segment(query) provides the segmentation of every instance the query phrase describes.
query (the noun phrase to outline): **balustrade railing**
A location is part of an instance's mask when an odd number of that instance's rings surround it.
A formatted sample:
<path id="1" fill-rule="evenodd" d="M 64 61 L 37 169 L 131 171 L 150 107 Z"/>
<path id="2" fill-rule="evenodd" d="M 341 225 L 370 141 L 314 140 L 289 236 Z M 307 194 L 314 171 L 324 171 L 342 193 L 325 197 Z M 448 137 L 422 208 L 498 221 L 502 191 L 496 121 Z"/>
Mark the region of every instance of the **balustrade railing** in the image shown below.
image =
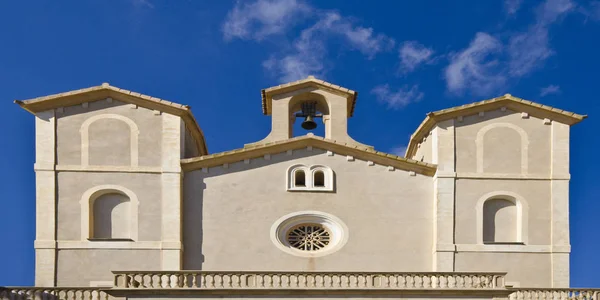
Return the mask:
<path id="1" fill-rule="evenodd" d="M 296 273 L 280 272 L 215 272 L 195 271 L 149 272 L 139 271 L 115 272 L 115 288 L 122 289 L 175 289 L 179 288 L 196 289 L 418 289 L 504 289 L 504 273 L 360 273 L 338 272 L 300 272 Z"/>
<path id="2" fill-rule="evenodd" d="M 537 289 L 515 288 L 515 291 L 510 295 L 509 299 L 512 300 L 600 300 L 600 289 Z"/>
<path id="3" fill-rule="evenodd" d="M 98 288 L 76 287 L 71 288 L 63 287 L 50 287 L 46 288 L 42 287 L 0 287 L 0 299 L 3 300 L 80 300 L 107 300 L 111 298 L 106 292 Z"/>

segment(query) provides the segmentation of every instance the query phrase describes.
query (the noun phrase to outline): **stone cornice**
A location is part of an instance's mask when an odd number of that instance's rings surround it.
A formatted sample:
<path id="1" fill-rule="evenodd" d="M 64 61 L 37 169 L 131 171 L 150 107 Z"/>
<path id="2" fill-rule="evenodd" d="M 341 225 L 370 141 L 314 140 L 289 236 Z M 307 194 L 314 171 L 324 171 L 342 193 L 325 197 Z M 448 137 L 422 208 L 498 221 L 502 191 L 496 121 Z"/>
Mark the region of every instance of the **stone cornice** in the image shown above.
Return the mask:
<path id="1" fill-rule="evenodd" d="M 358 158 L 381 165 L 395 168 L 407 171 L 411 171 L 428 176 L 433 176 L 436 171 L 436 165 L 431 164 L 409 159 L 395 155 L 376 151 L 371 148 L 360 148 L 356 146 L 339 143 L 338 142 L 320 137 L 308 135 L 272 143 L 250 147 L 193 158 L 180 160 L 184 171 L 191 171 L 205 168 L 214 167 L 241 161 L 284 152 L 288 150 L 292 150 L 310 147 L 331 151 L 338 154 L 346 155 L 353 158 Z"/>
<path id="2" fill-rule="evenodd" d="M 411 136 L 406 153 L 406 157 L 412 157 L 415 153 L 418 145 L 421 141 L 434 127 L 439 122 L 455 118 L 461 116 L 471 115 L 487 111 L 499 109 L 505 107 L 514 111 L 525 112 L 542 119 L 546 118 L 570 125 L 576 124 L 586 118 L 587 116 L 555 108 L 526 100 L 507 94 L 503 96 L 464 105 L 441 110 L 429 113 L 425 119 Z"/>
<path id="3" fill-rule="evenodd" d="M 263 114 L 267 115 L 271 115 L 271 102 L 273 96 L 285 93 L 291 90 L 296 90 L 308 87 L 315 87 L 329 91 L 346 97 L 349 102 L 348 109 L 348 117 L 352 117 L 357 97 L 357 92 L 316 78 L 312 76 L 308 76 L 307 78 L 295 81 L 264 89 L 261 92 Z"/>
<path id="4" fill-rule="evenodd" d="M 201 155 L 209 154 L 207 148 L 204 135 L 191 111 L 189 106 L 180 104 L 112 86 L 107 83 L 103 83 L 102 85 L 51 95 L 25 100 L 15 100 L 15 102 L 26 110 L 34 114 L 56 108 L 76 105 L 89 102 L 110 98 L 123 102 L 140 106 L 148 109 L 160 111 L 181 117 L 192 135 L 195 141 Z"/>

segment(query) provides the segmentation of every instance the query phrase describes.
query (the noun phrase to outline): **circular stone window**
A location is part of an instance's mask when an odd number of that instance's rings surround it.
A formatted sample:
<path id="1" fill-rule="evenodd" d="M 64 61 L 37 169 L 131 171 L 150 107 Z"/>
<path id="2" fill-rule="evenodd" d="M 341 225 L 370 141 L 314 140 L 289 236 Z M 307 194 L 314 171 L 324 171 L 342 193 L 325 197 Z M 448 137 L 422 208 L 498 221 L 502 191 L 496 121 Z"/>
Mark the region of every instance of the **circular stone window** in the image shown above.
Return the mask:
<path id="1" fill-rule="evenodd" d="M 271 237 L 276 246 L 284 251 L 294 255 L 308 257 L 314 257 L 326 255 L 338 250 L 347 242 L 348 230 L 344 223 L 336 217 L 322 212 L 310 211 L 304 211 L 287 215 L 281 218 L 272 226 Z"/>

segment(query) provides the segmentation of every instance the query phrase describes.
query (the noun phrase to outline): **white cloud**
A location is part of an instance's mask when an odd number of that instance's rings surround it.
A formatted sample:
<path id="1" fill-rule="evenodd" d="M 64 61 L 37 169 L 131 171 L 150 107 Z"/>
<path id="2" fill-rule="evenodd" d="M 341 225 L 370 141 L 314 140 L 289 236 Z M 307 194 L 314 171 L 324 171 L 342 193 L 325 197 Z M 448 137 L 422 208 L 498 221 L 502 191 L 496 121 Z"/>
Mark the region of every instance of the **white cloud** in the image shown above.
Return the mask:
<path id="1" fill-rule="evenodd" d="M 507 14 L 512 15 L 516 13 L 518 11 L 522 4 L 522 0 L 505 0 L 504 3 L 504 7 Z"/>
<path id="2" fill-rule="evenodd" d="M 422 99 L 424 95 L 423 93 L 419 91 L 418 85 L 414 85 L 411 87 L 405 86 L 400 88 L 393 92 L 390 88 L 388 84 L 379 85 L 372 89 L 371 93 L 375 95 L 378 101 L 378 102 L 386 104 L 388 108 L 394 109 L 398 109 L 402 108 L 411 103 L 416 102 Z"/>
<path id="3" fill-rule="evenodd" d="M 354 48 L 370 58 L 373 58 L 378 52 L 391 50 L 394 46 L 394 40 L 383 34 L 375 34 L 372 28 L 367 28 L 359 26 L 356 26 L 346 18 L 342 17 L 338 12 L 330 12 L 324 14 L 320 21 L 311 28 L 322 33 L 338 35 L 344 38 L 345 41 Z"/>
<path id="4" fill-rule="evenodd" d="M 414 70 L 421 64 L 430 61 L 434 51 L 415 41 L 406 41 L 400 48 L 399 53 L 401 68 L 402 72 L 410 72 Z"/>
<path id="5" fill-rule="evenodd" d="M 525 76 L 542 67 L 547 59 L 555 54 L 550 45 L 549 29 L 552 24 L 558 21 L 567 14 L 575 9 L 575 5 L 571 0 L 546 0 L 536 8 L 535 22 L 529 26 L 527 30 L 511 35 L 508 39 L 506 46 L 498 39 L 486 33 L 477 33 L 469 47 L 451 57 L 451 61 L 445 72 L 447 87 L 450 92 L 459 93 L 465 90 L 469 90 L 475 95 L 482 95 L 494 92 L 505 84 L 507 80 Z"/>
<path id="6" fill-rule="evenodd" d="M 150 1 L 146 0 L 131 0 L 133 5 L 137 7 L 143 7 L 141 6 L 148 8 L 154 8 L 154 6 Z"/>
<path id="7" fill-rule="evenodd" d="M 542 66 L 544 61 L 554 54 L 549 43 L 549 30 L 548 26 L 555 22 L 561 17 L 572 10 L 576 6 L 569 0 L 547 0 L 538 7 L 536 11 L 536 22 L 526 31 L 515 35 L 510 38 L 508 47 L 509 63 L 509 72 L 511 76 L 516 77 L 523 76 Z"/>
<path id="8" fill-rule="evenodd" d="M 469 88 L 475 95 L 482 95 L 494 90 L 505 83 L 506 78 L 498 72 L 498 61 L 493 58 L 494 54 L 501 52 L 502 46 L 500 41 L 488 34 L 480 32 L 478 32 L 467 48 L 451 56 L 451 61 L 445 72 L 445 76 L 448 90 L 453 93 L 460 93 Z"/>
<path id="9" fill-rule="evenodd" d="M 540 89 L 540 96 L 543 97 L 547 95 L 561 93 L 560 86 L 556 85 L 550 85 L 548 86 Z"/>
<path id="10" fill-rule="evenodd" d="M 323 77 L 325 72 L 326 58 L 329 50 L 327 46 L 327 40 L 334 38 L 341 38 L 342 42 L 359 51 L 370 59 L 374 57 L 378 52 L 389 50 L 394 46 L 394 40 L 382 34 L 374 34 L 373 29 L 354 25 L 353 23 L 336 12 L 321 13 L 319 20 L 310 27 L 303 30 L 300 35 L 293 43 L 293 50 L 276 56 L 272 56 L 267 61 L 263 62 L 263 66 L 270 72 L 275 72 L 281 82 L 288 82 L 304 78 L 309 75 L 313 75 Z"/>
<path id="11" fill-rule="evenodd" d="M 290 26 L 300 19 L 301 19 L 312 9 L 300 0 L 257 0 L 256 2 L 243 4 L 239 0 L 234 7 L 227 15 L 222 28 L 225 40 L 229 40 L 235 38 L 261 40 L 270 35 L 282 33 Z"/>
<path id="12" fill-rule="evenodd" d="M 373 28 L 356 25 L 354 21 L 335 12 L 316 9 L 301 0 L 256 0 L 252 2 L 239 2 L 229 11 L 223 25 L 223 33 L 225 40 L 239 39 L 260 41 L 272 35 L 285 33 L 301 20 L 312 21 L 311 25 L 307 26 L 292 43 L 292 47 L 274 47 L 269 59 L 263 61 L 263 67 L 284 82 L 301 79 L 309 75 L 323 76 L 325 72 L 325 65 L 331 65 L 327 60 L 328 46 L 335 44 L 340 49 L 352 49 L 360 52 L 370 60 L 378 53 L 391 50 L 394 46 L 394 40 L 386 35 L 375 32 Z"/>
<path id="13" fill-rule="evenodd" d="M 406 152 L 407 146 L 403 145 L 399 145 L 401 146 L 397 146 L 391 149 L 390 148 L 390 153 L 399 156 L 404 157 Z"/>
<path id="14" fill-rule="evenodd" d="M 587 7 L 580 6 L 578 9 L 580 13 L 589 18 L 595 21 L 600 21 L 600 1 L 593 1 L 589 2 Z"/>

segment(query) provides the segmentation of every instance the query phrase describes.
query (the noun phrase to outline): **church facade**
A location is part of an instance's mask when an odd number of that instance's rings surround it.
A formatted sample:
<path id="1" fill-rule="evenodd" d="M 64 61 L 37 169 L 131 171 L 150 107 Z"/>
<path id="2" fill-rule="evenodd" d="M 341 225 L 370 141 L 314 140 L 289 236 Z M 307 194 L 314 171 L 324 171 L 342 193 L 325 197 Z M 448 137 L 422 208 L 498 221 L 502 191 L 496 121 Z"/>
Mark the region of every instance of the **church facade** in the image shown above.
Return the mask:
<path id="1" fill-rule="evenodd" d="M 35 287 L 0 289 L 2 297 L 52 297 L 61 299 L 148 298 L 169 299 L 188 298 L 359 298 L 461 298 L 562 299 L 582 297 L 598 299 L 598 290 L 569 290 L 569 129 L 587 117 L 507 95 L 488 100 L 429 113 L 411 137 L 404 157 L 383 153 L 348 136 L 347 121 L 354 114 L 357 92 L 309 76 L 305 79 L 262 90 L 262 109 L 272 120 L 271 132 L 262 140 L 231 151 L 209 154 L 203 133 L 189 107 L 105 84 L 100 86 L 16 102 L 36 117 L 36 262 Z M 295 118 L 304 118 L 306 127 L 325 126 L 324 137 L 312 135 L 293 137 Z"/>

